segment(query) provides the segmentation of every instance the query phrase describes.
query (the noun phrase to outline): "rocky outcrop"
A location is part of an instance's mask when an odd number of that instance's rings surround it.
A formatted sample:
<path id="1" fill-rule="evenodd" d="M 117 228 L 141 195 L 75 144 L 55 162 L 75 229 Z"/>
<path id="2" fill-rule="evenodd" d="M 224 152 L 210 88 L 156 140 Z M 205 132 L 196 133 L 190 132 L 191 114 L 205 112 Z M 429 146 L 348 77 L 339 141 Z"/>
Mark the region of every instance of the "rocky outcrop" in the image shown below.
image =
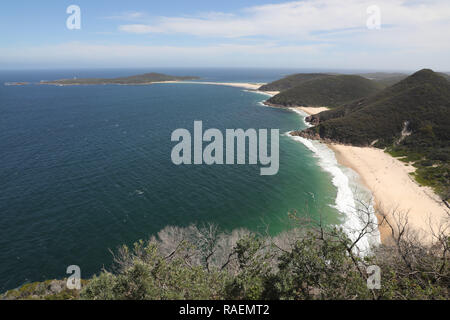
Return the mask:
<path id="1" fill-rule="evenodd" d="M 314 130 L 308 129 L 307 130 L 301 131 L 294 131 L 289 134 L 292 136 L 297 136 L 305 138 L 311 140 L 319 140 L 324 143 L 329 144 L 343 144 L 339 141 L 327 138 L 324 138 L 320 137 L 319 133 L 312 131 Z"/>
<path id="2" fill-rule="evenodd" d="M 314 126 L 318 125 L 320 122 L 320 118 L 316 115 L 312 115 L 305 118 L 306 123 L 307 122 Z"/>
<path id="3" fill-rule="evenodd" d="M 263 102 L 263 104 L 270 107 L 279 108 L 289 108 L 289 106 L 279 105 L 281 104 L 274 104 L 267 101 L 269 100 L 267 100 Z"/>

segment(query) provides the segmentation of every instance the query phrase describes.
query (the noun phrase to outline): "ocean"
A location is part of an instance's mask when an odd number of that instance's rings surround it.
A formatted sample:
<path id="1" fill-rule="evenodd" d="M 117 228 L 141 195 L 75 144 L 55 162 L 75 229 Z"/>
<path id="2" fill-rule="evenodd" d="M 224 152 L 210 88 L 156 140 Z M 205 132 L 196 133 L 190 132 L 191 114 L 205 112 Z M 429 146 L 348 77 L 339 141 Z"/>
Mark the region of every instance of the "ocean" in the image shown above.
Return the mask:
<path id="1" fill-rule="evenodd" d="M 353 171 L 338 165 L 331 151 L 316 142 L 298 141 L 287 135 L 290 131 L 305 128 L 304 115 L 288 110 L 266 107 L 261 104 L 268 96 L 232 87 L 198 84 L 156 84 L 149 86 L 120 86 L 108 85 L 56 87 L 35 85 L 19 86 L 4 86 L 3 82 L 49 80 L 78 77 L 119 77 L 152 71 L 178 75 L 200 76 L 202 81 L 233 82 L 269 82 L 290 74 L 293 70 L 249 69 L 212 69 L 112 70 L 60 70 L 4 71 L 0 73 L 0 292 L 17 287 L 25 283 L 65 277 L 68 265 L 79 265 L 82 278 L 87 278 L 112 264 L 112 256 L 109 250 L 115 250 L 118 246 L 149 238 L 167 225 L 186 226 L 193 223 L 215 223 L 224 231 L 243 228 L 275 235 L 291 227 L 288 213 L 295 211 L 300 215 L 309 215 L 328 224 L 353 225 L 351 207 L 354 203 L 354 188 L 361 188 Z M 175 166 L 171 160 L 171 151 L 176 143 L 171 142 L 171 133 L 180 127 L 192 131 L 195 120 L 201 120 L 206 129 L 280 129 L 280 161 L 278 175 L 261 177 L 258 165 Z"/>

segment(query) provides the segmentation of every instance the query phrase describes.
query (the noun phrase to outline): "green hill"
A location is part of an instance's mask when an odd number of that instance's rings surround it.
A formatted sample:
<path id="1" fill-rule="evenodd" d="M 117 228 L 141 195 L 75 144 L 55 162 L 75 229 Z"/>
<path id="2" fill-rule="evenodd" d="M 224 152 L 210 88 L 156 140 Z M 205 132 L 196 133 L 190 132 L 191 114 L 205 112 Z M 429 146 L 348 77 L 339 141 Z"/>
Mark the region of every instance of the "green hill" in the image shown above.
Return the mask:
<path id="1" fill-rule="evenodd" d="M 408 77 L 408 74 L 400 73 L 375 72 L 374 73 L 370 73 L 358 74 L 361 76 L 374 81 L 380 84 L 385 88 L 389 86 L 393 85 Z"/>
<path id="2" fill-rule="evenodd" d="M 450 81 L 450 73 L 445 73 L 439 72 L 437 73 L 445 78 Z"/>
<path id="3" fill-rule="evenodd" d="M 64 79 L 52 81 L 42 81 L 41 84 L 66 85 L 85 85 L 108 84 L 125 84 L 132 85 L 147 84 L 155 82 L 178 81 L 189 80 L 193 80 L 198 79 L 198 77 L 186 76 L 173 76 L 157 73 L 146 73 L 146 74 L 115 78 L 110 79 L 106 78 L 92 78 L 76 79 L 78 78 L 70 79 Z"/>
<path id="4" fill-rule="evenodd" d="M 307 81 L 327 77 L 332 74 L 316 73 L 302 73 L 300 74 L 296 74 L 288 76 L 284 78 L 262 86 L 259 90 L 262 91 L 278 91 L 282 92 L 297 86 Z"/>
<path id="5" fill-rule="evenodd" d="M 393 85 L 408 77 L 408 76 L 412 74 L 397 73 L 377 72 L 373 73 L 371 73 L 359 74 L 359 75 L 371 80 L 372 80 L 380 84 L 385 88 Z M 444 77 L 448 80 L 450 80 L 450 75 L 446 73 L 436 73 Z"/>
<path id="6" fill-rule="evenodd" d="M 289 106 L 297 105 L 298 106 L 319 106 L 336 107 L 350 101 L 371 95 L 383 89 L 378 83 L 357 75 L 324 75 L 324 76 L 304 82 L 277 95 L 268 100 L 268 103 L 276 105 Z"/>
<path id="7" fill-rule="evenodd" d="M 320 113 L 306 119 L 317 126 L 294 134 L 315 138 L 320 138 L 342 143 L 363 146 L 373 145 L 377 147 L 386 148 L 394 155 L 404 157 L 403 160 L 414 163 L 417 168 L 416 175 L 417 180 L 423 184 L 432 186 L 445 199 L 450 199 L 450 83 L 443 76 L 425 68 L 377 94 L 340 106 L 336 109 Z"/>

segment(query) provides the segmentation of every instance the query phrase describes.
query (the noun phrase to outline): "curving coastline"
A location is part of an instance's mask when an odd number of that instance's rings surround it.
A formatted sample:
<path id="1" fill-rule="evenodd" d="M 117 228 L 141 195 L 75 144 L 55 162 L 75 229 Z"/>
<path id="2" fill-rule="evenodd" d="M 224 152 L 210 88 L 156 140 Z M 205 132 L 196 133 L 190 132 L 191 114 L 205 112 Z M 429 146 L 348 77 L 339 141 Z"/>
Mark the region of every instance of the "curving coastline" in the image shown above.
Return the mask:
<path id="1" fill-rule="evenodd" d="M 435 228 L 442 222 L 449 217 L 449 210 L 431 188 L 419 185 L 410 174 L 417 169 L 391 156 L 382 150 L 374 147 L 358 147 L 340 144 L 333 141 L 324 141 L 316 136 L 303 136 L 304 139 L 321 140 L 333 151 L 338 163 L 357 172 L 362 182 L 373 194 L 375 210 L 379 223 L 383 220 L 380 211 L 384 213 L 387 220 L 392 222 L 396 214 L 407 214 L 410 228 L 415 231 L 420 238 L 428 242 L 433 241 L 431 228 Z M 379 227 L 381 242 L 386 243 L 391 237 L 391 230 L 387 224 L 383 223 Z M 321 109 L 313 110 L 301 110 L 310 115 L 318 114 Z"/>
<path id="2" fill-rule="evenodd" d="M 369 204 L 370 210 L 374 212 L 369 221 L 375 225 L 378 223 L 375 213 L 372 196 L 369 189 L 359 181 L 357 173 L 353 172 L 351 167 L 346 166 L 338 160 L 330 146 L 317 139 L 311 139 L 301 136 L 295 130 L 287 133 L 292 139 L 303 144 L 306 147 L 318 158 L 318 163 L 321 168 L 332 175 L 332 183 L 336 187 L 337 191 L 334 207 L 345 216 L 342 226 L 347 235 L 353 240 L 356 240 L 358 236 L 358 231 L 364 228 L 363 222 L 358 217 L 358 210 L 361 209 L 358 200 Z M 326 107 L 285 106 L 273 104 L 266 101 L 261 104 L 270 107 L 288 109 L 300 115 L 307 127 L 313 126 L 307 121 L 307 117 L 330 109 Z M 381 243 L 380 230 L 374 229 L 372 234 L 366 236 L 360 240 L 357 246 L 358 250 L 364 255 L 370 252 L 372 246 Z"/>
<path id="3" fill-rule="evenodd" d="M 337 194 L 334 207 L 340 212 L 345 215 L 342 226 L 347 235 L 353 240 L 357 240 L 359 230 L 363 228 L 363 222 L 358 217 L 358 210 L 361 209 L 358 200 L 367 203 L 372 203 L 372 196 L 369 190 L 365 188 L 359 180 L 357 174 L 349 167 L 340 162 L 333 151 L 328 145 L 316 140 L 309 139 L 289 132 L 289 136 L 296 141 L 300 142 L 313 152 L 319 161 L 318 164 L 327 172 L 331 174 L 333 184 L 337 190 Z M 359 241 L 358 246 L 359 251 L 364 255 L 370 251 L 371 246 L 381 243 L 380 231 L 375 229 L 370 236 L 369 234 Z M 305 120 L 308 115 L 316 114 L 329 109 L 324 107 L 290 107 L 289 109 L 299 114 L 307 126 L 312 126 Z M 375 213 L 368 219 L 375 225 L 377 222 Z M 371 211 L 374 210 L 372 205 L 369 205 Z"/>
<path id="4" fill-rule="evenodd" d="M 291 135 L 292 139 L 301 143 L 307 147 L 318 159 L 318 165 L 332 176 L 332 184 L 336 187 L 337 191 L 334 207 L 345 216 L 342 222 L 342 228 L 352 241 L 358 240 L 360 230 L 363 230 L 366 222 L 361 220 L 358 215 L 360 209 L 364 209 L 360 205 L 358 201 L 363 201 L 371 204 L 371 196 L 360 184 L 355 174 L 346 168 L 343 168 L 341 163 L 338 162 L 333 151 L 325 144 L 313 140 L 309 140 L 305 138 Z M 380 243 L 380 236 L 378 231 L 375 227 L 371 235 L 367 235 L 360 239 L 357 245 L 358 251 L 364 255 L 370 252 L 371 247 Z M 369 217 L 370 221 L 374 226 L 377 222 L 374 214 Z M 373 212 L 373 207 L 369 205 L 370 211 Z"/>
<path id="5" fill-rule="evenodd" d="M 369 147 L 358 147 L 335 144 L 327 144 L 335 153 L 336 157 L 340 163 L 353 169 L 360 175 L 363 182 L 373 193 L 377 210 L 386 214 L 387 219 L 393 221 L 395 213 L 407 214 L 410 227 L 418 233 L 419 237 L 428 242 L 432 241 L 432 232 L 431 228 L 437 228 L 437 226 L 448 218 L 448 210 L 438 196 L 428 187 L 420 186 L 409 173 L 416 171 L 415 168 L 406 164 L 384 152 L 383 150 Z M 380 227 L 383 241 L 387 241 L 390 237 L 391 232 L 387 225 L 383 223 Z M 381 220 L 381 215 L 377 217 Z"/>

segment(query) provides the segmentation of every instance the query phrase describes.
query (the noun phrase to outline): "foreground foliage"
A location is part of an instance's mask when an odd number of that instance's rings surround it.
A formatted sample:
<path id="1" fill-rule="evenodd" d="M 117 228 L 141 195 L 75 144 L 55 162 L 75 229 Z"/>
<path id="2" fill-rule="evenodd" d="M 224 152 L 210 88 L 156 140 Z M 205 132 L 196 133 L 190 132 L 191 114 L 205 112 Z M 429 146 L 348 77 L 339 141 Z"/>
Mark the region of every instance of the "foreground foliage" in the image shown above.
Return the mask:
<path id="1" fill-rule="evenodd" d="M 167 227 L 148 241 L 139 241 L 131 247 L 123 246 L 115 253 L 113 267 L 88 280 L 82 280 L 82 291 L 67 290 L 64 280 L 58 280 L 27 284 L 18 289 L 8 291 L 0 299 L 77 299 L 100 300 L 181 300 L 186 299 L 215 300 L 228 299 L 239 300 L 264 299 L 275 300 L 344 299 L 348 300 L 365 299 L 449 299 L 450 271 L 448 256 L 450 250 L 449 219 L 437 225 L 430 225 L 433 241 L 424 243 L 419 235 L 409 229 L 407 215 L 393 212 L 388 220 L 383 219 L 392 232 L 390 241 L 363 254 L 359 249 L 359 241 L 374 232 L 379 224 L 368 217 L 373 213 L 362 209 L 358 216 L 363 223 L 361 230 L 352 231 L 352 240 L 340 229 L 334 226 L 324 226 L 312 219 L 298 217 L 296 213 L 291 214 L 294 224 L 292 229 L 275 237 L 250 232 L 246 230 L 235 230 L 230 233 L 220 232 L 215 225 L 193 226 L 187 228 Z M 381 272 L 380 287 L 374 289 L 367 284 L 374 284 L 368 266 L 376 266 Z"/>
<path id="2" fill-rule="evenodd" d="M 449 237 L 443 233 L 439 233 L 434 244 L 422 245 L 413 234 L 405 231 L 407 226 L 401 222 L 392 226 L 393 236 L 391 244 L 381 246 L 365 257 L 357 254 L 357 240 L 353 242 L 339 229 L 318 227 L 298 227 L 275 238 L 258 235 L 240 229 L 229 234 L 219 233 L 217 227 L 211 226 L 182 228 L 168 227 L 160 232 L 157 237 L 147 242 L 140 241 L 131 249 L 124 245 L 115 258 L 116 268 L 111 272 L 106 270 L 91 280 L 81 293 L 81 297 L 87 299 L 303 299 L 449 299 L 450 272 L 447 255 L 450 242 Z M 369 290 L 367 268 L 370 264 L 381 268 L 381 290 Z M 368 226 L 359 235 L 364 235 L 372 230 Z"/>

